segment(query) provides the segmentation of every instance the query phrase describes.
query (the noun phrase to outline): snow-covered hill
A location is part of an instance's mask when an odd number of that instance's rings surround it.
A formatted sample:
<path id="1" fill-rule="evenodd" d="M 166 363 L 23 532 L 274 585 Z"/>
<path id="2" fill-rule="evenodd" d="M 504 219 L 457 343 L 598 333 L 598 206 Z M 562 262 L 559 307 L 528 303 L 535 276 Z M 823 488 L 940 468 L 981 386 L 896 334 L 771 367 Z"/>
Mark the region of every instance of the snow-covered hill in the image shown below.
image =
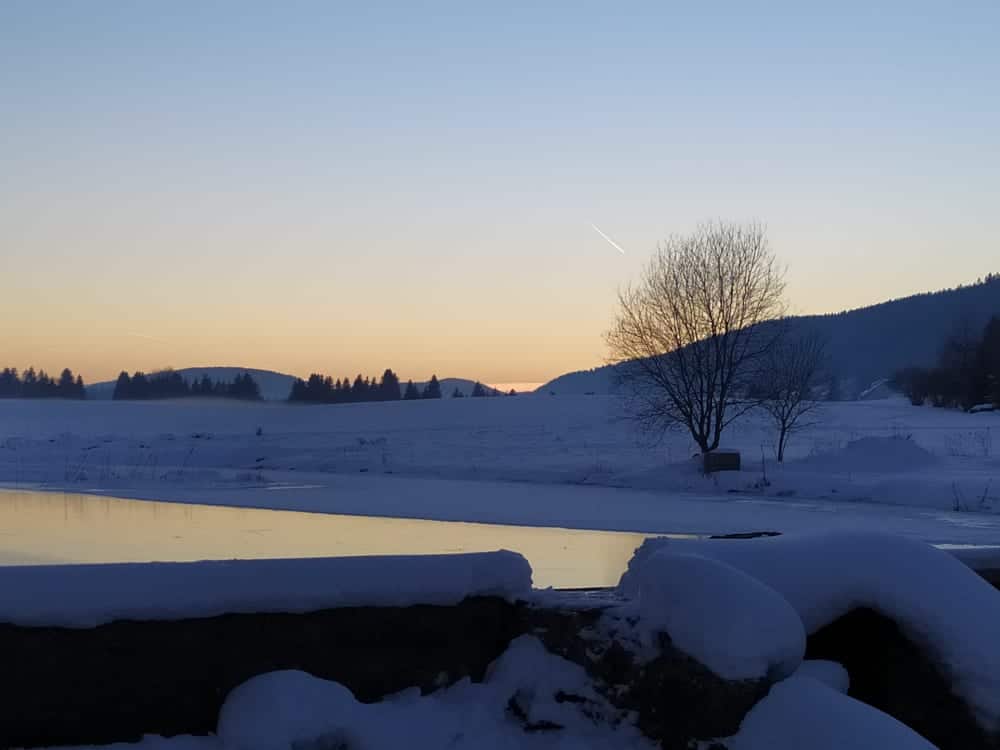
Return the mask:
<path id="1" fill-rule="evenodd" d="M 890 377 L 894 371 L 907 366 L 929 366 L 935 361 L 946 338 L 964 328 L 979 333 L 992 315 L 1000 315 L 1000 277 L 983 282 L 932 293 L 924 293 L 835 314 L 793 317 L 789 319 L 795 329 L 820 335 L 826 342 L 832 372 L 845 399 L 858 397 L 878 381 Z M 607 394 L 615 392 L 614 367 L 607 366 L 562 375 L 541 386 L 538 391 L 560 395 Z M 874 390 L 865 397 L 874 397 Z"/>

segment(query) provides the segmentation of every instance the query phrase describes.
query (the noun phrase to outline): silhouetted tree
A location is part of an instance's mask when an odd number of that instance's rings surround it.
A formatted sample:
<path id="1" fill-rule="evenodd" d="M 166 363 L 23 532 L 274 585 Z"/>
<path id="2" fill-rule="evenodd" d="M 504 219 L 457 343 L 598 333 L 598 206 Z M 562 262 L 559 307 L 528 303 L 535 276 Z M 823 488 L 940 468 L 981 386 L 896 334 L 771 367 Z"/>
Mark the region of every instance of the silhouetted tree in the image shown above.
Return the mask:
<path id="1" fill-rule="evenodd" d="M 817 336 L 784 337 L 766 352 L 760 377 L 764 391 L 761 406 L 771 418 L 777 432 L 777 461 L 783 461 L 788 440 L 793 433 L 812 424 L 806 417 L 818 408 L 819 403 L 814 396 L 826 359 L 824 341 Z"/>
<path id="2" fill-rule="evenodd" d="M 68 367 L 61 372 L 58 384 L 59 395 L 64 398 L 71 398 L 75 397 L 75 379 L 72 372 Z"/>
<path id="3" fill-rule="evenodd" d="M 414 384 L 412 380 L 408 380 L 403 397 L 404 400 L 415 400 L 420 398 L 420 394 L 418 390 Z"/>
<path id="4" fill-rule="evenodd" d="M 131 379 L 127 372 L 123 371 L 119 374 L 112 396 L 112 400 L 122 400 L 131 398 L 132 394 Z"/>
<path id="5" fill-rule="evenodd" d="M 436 376 L 432 374 L 430 381 L 426 384 L 422 394 L 422 398 L 429 399 L 440 399 L 442 395 L 440 384 Z"/>
<path id="6" fill-rule="evenodd" d="M 149 398 L 150 392 L 149 383 L 145 374 L 141 371 L 136 371 L 131 378 L 131 393 L 130 398 L 143 400 Z"/>
<path id="7" fill-rule="evenodd" d="M 261 396 L 259 388 L 256 382 L 249 373 L 243 373 L 236 376 L 232 382 L 227 384 L 226 393 L 228 397 L 244 400 L 260 400 Z"/>
<path id="8" fill-rule="evenodd" d="M 456 386 L 452 394 L 452 398 L 460 398 L 464 397 L 464 394 L 460 391 L 458 387 Z"/>
<path id="9" fill-rule="evenodd" d="M 634 416 L 648 429 L 662 429 L 681 424 L 704 453 L 718 448 L 724 428 L 756 405 L 747 395 L 762 359 L 783 329 L 761 325 L 783 315 L 783 273 L 769 247 L 763 226 L 714 223 L 702 225 L 691 236 L 675 237 L 662 244 L 647 265 L 638 284 L 631 285 L 619 294 L 619 312 L 606 338 L 619 375 L 631 399 L 630 404 Z"/>
<path id="10" fill-rule="evenodd" d="M 21 396 L 21 381 L 18 372 L 16 368 L 5 368 L 0 374 L 0 397 L 5 398 L 16 398 Z"/>
<path id="11" fill-rule="evenodd" d="M 487 393 L 483 385 L 478 381 L 476 381 L 473 387 L 471 394 L 472 397 L 485 397 Z"/>
<path id="12" fill-rule="evenodd" d="M 368 384 L 359 373 L 353 383 L 351 390 L 351 402 L 359 402 L 367 400 L 368 390 Z"/>
<path id="13" fill-rule="evenodd" d="M 389 401 L 400 400 L 401 396 L 400 382 L 398 376 L 390 369 L 385 369 L 378 387 L 379 400 L 384 401 Z"/>
<path id="14" fill-rule="evenodd" d="M 292 385 L 288 398 L 289 401 L 302 402 L 307 400 L 307 389 L 306 382 L 300 378 L 296 378 Z"/>
<path id="15" fill-rule="evenodd" d="M 24 398 L 36 398 L 39 394 L 39 381 L 38 376 L 33 367 L 29 367 L 24 373 L 22 378 L 21 393 Z"/>

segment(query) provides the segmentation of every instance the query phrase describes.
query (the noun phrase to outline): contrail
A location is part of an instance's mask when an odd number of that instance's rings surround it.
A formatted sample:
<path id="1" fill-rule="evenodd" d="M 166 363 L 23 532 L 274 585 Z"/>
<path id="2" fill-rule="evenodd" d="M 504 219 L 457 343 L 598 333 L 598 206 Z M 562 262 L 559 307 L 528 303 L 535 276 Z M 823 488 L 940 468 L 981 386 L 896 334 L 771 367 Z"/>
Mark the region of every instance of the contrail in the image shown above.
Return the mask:
<path id="1" fill-rule="evenodd" d="M 604 233 L 596 224 L 591 223 L 591 227 L 606 241 L 623 255 L 625 254 L 625 250 Z"/>

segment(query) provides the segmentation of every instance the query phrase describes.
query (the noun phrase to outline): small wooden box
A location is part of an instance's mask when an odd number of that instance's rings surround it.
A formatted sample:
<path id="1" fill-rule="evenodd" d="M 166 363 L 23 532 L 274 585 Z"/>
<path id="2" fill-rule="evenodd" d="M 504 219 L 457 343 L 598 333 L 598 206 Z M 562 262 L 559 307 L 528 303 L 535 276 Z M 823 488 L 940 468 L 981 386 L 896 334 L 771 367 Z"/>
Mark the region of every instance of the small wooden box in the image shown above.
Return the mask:
<path id="1" fill-rule="evenodd" d="M 741 467 L 741 455 L 739 451 L 731 450 L 716 450 L 703 454 L 703 466 L 705 474 L 721 471 L 739 471 Z"/>

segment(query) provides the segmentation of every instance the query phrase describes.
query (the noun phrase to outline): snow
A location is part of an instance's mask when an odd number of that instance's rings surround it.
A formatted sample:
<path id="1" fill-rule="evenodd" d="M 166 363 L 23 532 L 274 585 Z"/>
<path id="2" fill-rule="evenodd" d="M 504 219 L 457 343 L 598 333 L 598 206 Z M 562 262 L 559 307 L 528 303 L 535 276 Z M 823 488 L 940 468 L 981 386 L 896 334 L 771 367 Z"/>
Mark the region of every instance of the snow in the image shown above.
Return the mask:
<path id="1" fill-rule="evenodd" d="M 177 619 L 250 612 L 303 612 L 346 606 L 406 606 L 414 604 L 453 605 L 472 595 L 493 595 L 514 598 L 531 592 L 531 568 L 523 557 L 510 551 L 456 555 L 379 556 L 284 560 L 209 561 L 205 562 L 6 567 L 0 569 L 0 622 L 29 626 L 90 627 L 117 620 Z"/>
<path id="2" fill-rule="evenodd" d="M 846 669 L 840 663 L 824 660 L 804 660 L 793 676 L 798 677 L 808 677 L 814 679 L 843 694 L 847 694 L 850 686 L 850 678 Z"/>
<path id="3" fill-rule="evenodd" d="M 849 442 L 841 449 L 803 459 L 788 467 L 793 470 L 820 469 L 833 473 L 856 472 L 910 472 L 926 468 L 937 463 L 935 457 L 928 451 L 906 437 L 882 437 L 874 436 L 861 438 Z"/>
<path id="4" fill-rule="evenodd" d="M 656 632 L 666 632 L 674 645 L 725 679 L 781 679 L 793 673 L 801 662 L 805 651 L 806 637 L 799 615 L 779 594 L 737 569 L 706 557 L 674 553 L 668 548 L 650 557 L 638 570 L 638 600 L 634 609 L 639 628 L 649 642 Z"/>
<path id="5" fill-rule="evenodd" d="M 730 750 L 843 750 L 935 750 L 933 745 L 897 720 L 867 705 L 848 697 L 810 677 L 795 676 L 774 686 L 766 697 L 751 710 L 744 720 L 738 733 L 726 742 Z"/>
<path id="6" fill-rule="evenodd" d="M 914 406 L 901 399 L 824 404 L 817 424 L 793 437 L 784 467 L 774 461 L 774 430 L 759 414 L 746 415 L 726 430 L 725 443 L 742 452 L 744 470 L 705 478 L 690 459 L 696 449 L 683 432 L 670 432 L 658 443 L 638 431 L 616 396 L 522 396 L 512 398 L 468 399 L 316 406 L 214 402 L 83 402 L 7 400 L 0 402 L 0 482 L 103 489 L 122 495 L 137 491 L 182 498 L 186 490 L 213 488 L 230 490 L 230 503 L 247 487 L 308 477 L 310 482 L 357 474 L 577 486 L 581 484 L 731 500 L 732 492 L 785 504 L 819 499 L 838 504 L 847 501 L 982 513 L 1000 512 L 1000 445 L 994 445 L 1000 412 L 976 414 Z M 901 464 L 874 461 L 861 441 L 878 437 L 886 451 L 907 441 L 922 451 Z M 868 463 L 863 471 L 854 460 Z"/>
<path id="7" fill-rule="evenodd" d="M 919 542 L 889 535 L 859 531 L 774 537 L 748 540 L 647 540 L 637 552 L 621 582 L 620 590 L 625 596 L 641 594 L 645 564 L 655 564 L 661 550 L 710 557 L 737 568 L 780 593 L 798 613 L 810 634 L 856 608 L 869 607 L 893 619 L 917 642 L 926 645 L 950 670 L 955 691 L 969 703 L 985 728 L 993 732 L 1000 728 L 1000 649 L 997 644 L 997 625 L 1000 621 L 1000 593 L 950 553 Z"/>
<path id="8" fill-rule="evenodd" d="M 261 675 L 236 688 L 227 698 L 219 715 L 218 738 L 225 750 L 275 750 L 279 748 L 334 748 L 341 742 L 368 750 L 395 750 L 400 747 L 457 748 L 492 750 L 522 748 L 651 748 L 655 747 L 595 692 L 582 668 L 547 652 L 536 638 L 523 636 L 515 640 L 491 668 L 484 682 L 476 685 L 466 680 L 422 698 L 418 691 L 408 691 L 373 704 L 360 704 L 345 687 L 300 672 L 288 671 Z M 526 732 L 525 727 L 550 727 L 546 730 Z M 559 700 L 558 694 L 573 696 L 574 700 Z"/>

